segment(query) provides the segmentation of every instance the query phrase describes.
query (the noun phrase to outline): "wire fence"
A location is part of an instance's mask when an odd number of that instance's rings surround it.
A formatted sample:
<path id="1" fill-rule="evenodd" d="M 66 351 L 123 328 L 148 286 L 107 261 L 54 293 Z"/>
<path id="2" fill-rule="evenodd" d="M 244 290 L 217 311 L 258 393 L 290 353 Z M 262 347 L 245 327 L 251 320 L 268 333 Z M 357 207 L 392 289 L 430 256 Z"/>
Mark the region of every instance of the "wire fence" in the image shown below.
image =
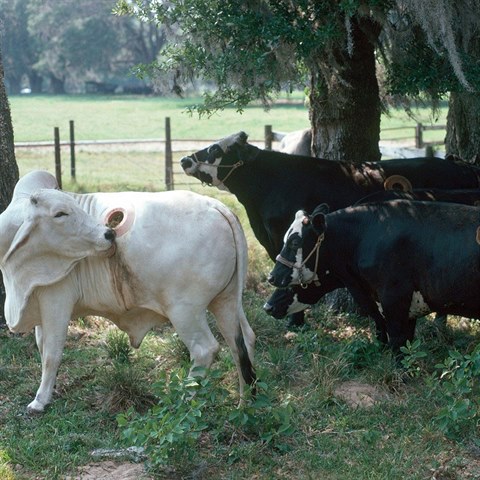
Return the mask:
<path id="1" fill-rule="evenodd" d="M 63 181 L 88 184 L 95 183 L 99 189 L 123 188 L 127 189 L 166 190 L 177 188 L 192 188 L 198 185 L 198 180 L 186 176 L 180 165 L 180 159 L 184 156 L 207 147 L 219 139 L 174 139 L 171 132 L 168 117 L 165 123 L 165 138 L 155 139 L 75 140 L 74 123 L 70 121 L 70 139 L 61 143 L 58 129 L 54 128 L 54 139 L 50 142 L 19 142 L 15 144 L 17 161 L 21 174 L 33 169 L 45 169 L 55 174 L 60 185 Z M 425 132 L 432 130 L 445 130 L 445 126 L 425 126 L 417 123 L 416 125 L 382 130 L 382 139 L 380 146 L 383 157 L 444 156 L 441 150 L 434 151 L 433 148 L 444 144 L 441 140 L 425 141 Z M 279 150 L 281 139 L 286 133 L 273 131 L 272 126 L 266 124 L 264 138 L 248 141 L 261 148 Z"/>

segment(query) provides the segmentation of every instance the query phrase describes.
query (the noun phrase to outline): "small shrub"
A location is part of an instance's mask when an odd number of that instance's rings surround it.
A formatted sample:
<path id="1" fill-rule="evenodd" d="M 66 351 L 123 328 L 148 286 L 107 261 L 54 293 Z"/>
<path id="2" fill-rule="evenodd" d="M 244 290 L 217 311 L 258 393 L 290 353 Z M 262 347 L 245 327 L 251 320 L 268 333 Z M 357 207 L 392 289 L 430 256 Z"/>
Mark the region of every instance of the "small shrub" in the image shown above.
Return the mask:
<path id="1" fill-rule="evenodd" d="M 122 362 L 115 362 L 112 366 L 107 366 L 102 372 L 98 374 L 98 381 L 101 387 L 101 396 L 100 401 L 102 410 L 112 413 L 116 413 L 126 410 L 131 407 L 143 412 L 149 407 L 154 404 L 154 397 L 151 392 L 147 390 L 146 386 L 148 383 L 142 370 L 135 365 Z"/>
<path id="2" fill-rule="evenodd" d="M 452 351 L 442 364 L 436 365 L 436 368 L 441 371 L 439 378 L 441 392 L 444 396 L 447 402 L 446 406 L 442 408 L 436 418 L 436 423 L 444 434 L 450 437 L 455 437 L 462 433 L 466 433 L 466 426 L 468 422 L 474 419 L 478 419 L 480 414 L 480 402 L 478 398 L 480 367 L 480 345 L 478 345 L 471 354 L 462 355 L 457 351 Z"/>
<path id="3" fill-rule="evenodd" d="M 293 409 L 288 402 L 280 406 L 275 406 L 265 384 L 257 383 L 258 394 L 249 404 L 234 410 L 227 391 L 220 384 L 223 373 L 212 369 L 205 377 L 189 377 L 183 368 L 167 376 L 165 372 L 153 388 L 158 396 L 157 404 L 148 410 L 145 415 L 139 415 L 131 409 L 126 413 L 117 416 L 118 425 L 123 429 L 122 436 L 129 445 L 144 447 L 152 468 L 155 470 L 170 463 L 179 470 L 184 470 L 199 457 L 201 440 L 208 429 L 209 440 L 217 445 L 224 441 L 229 443 L 224 448 L 229 451 L 229 461 L 233 461 L 237 458 L 233 444 L 234 438 L 261 442 L 265 445 L 272 445 L 280 449 L 284 448 L 281 438 L 293 431 L 291 417 Z"/>
<path id="4" fill-rule="evenodd" d="M 381 344 L 376 340 L 371 340 L 367 338 L 353 338 L 345 347 L 345 354 L 347 361 L 351 364 L 354 369 L 364 369 L 372 367 L 373 364 L 379 363 L 382 355 Z"/>
<path id="5" fill-rule="evenodd" d="M 170 461 L 180 468 L 185 462 L 192 462 L 196 455 L 196 443 L 200 435 L 208 426 L 203 417 L 202 410 L 208 399 L 215 401 L 216 397 L 225 398 L 226 392 L 215 384 L 215 375 L 203 379 L 188 377 L 185 369 L 181 369 L 169 376 L 163 371 L 160 380 L 152 386 L 158 398 L 157 404 L 150 408 L 145 415 L 137 415 L 132 408 L 125 414 L 117 415 L 118 425 L 123 428 L 122 437 L 131 445 L 144 447 L 154 469 L 166 464 Z"/>
<path id="6" fill-rule="evenodd" d="M 129 341 L 127 334 L 116 328 L 113 328 L 108 331 L 105 344 L 105 347 L 107 351 L 108 357 L 114 361 L 122 363 L 129 363 L 133 354 Z"/>
<path id="7" fill-rule="evenodd" d="M 266 384 L 259 381 L 256 385 L 258 392 L 255 398 L 252 402 L 232 411 L 228 416 L 228 421 L 236 428 L 242 431 L 242 434 L 262 441 L 263 443 L 271 445 L 277 449 L 284 451 L 288 450 L 288 446 L 284 442 L 285 436 L 289 436 L 293 433 L 294 429 L 292 421 L 293 408 L 289 401 L 285 401 L 280 406 L 276 405 Z"/>
<path id="8" fill-rule="evenodd" d="M 415 339 L 412 343 L 407 340 L 406 345 L 400 348 L 400 349 L 404 356 L 401 361 L 401 363 L 405 370 L 405 374 L 411 377 L 419 377 L 423 369 L 423 359 L 427 358 L 427 353 L 421 349 L 421 343 L 419 339 Z"/>

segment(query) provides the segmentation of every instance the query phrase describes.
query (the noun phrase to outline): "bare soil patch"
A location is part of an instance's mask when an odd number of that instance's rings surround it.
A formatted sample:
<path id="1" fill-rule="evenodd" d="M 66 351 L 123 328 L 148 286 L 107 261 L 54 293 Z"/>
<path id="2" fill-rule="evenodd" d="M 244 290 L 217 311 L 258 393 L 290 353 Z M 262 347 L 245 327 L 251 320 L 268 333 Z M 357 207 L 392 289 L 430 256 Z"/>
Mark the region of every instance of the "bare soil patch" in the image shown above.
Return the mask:
<path id="1" fill-rule="evenodd" d="M 146 474 L 145 469 L 142 464 L 138 464 L 126 462 L 121 463 L 108 460 L 98 463 L 89 464 L 80 468 L 77 475 L 68 477 L 66 477 L 66 480 L 150 480 L 153 478 Z"/>
<path id="2" fill-rule="evenodd" d="M 336 388 L 334 392 L 334 395 L 344 400 L 349 406 L 365 408 L 371 407 L 378 402 L 388 398 L 388 394 L 377 386 L 367 384 L 354 381 L 349 381 L 343 383 Z"/>

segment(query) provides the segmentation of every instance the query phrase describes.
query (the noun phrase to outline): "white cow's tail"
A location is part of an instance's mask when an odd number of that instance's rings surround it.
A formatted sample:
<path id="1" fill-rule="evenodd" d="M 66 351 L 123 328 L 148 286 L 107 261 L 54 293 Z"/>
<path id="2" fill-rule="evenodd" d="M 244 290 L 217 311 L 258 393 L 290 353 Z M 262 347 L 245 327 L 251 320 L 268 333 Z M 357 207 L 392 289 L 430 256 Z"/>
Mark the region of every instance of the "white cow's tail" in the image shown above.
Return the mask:
<path id="1" fill-rule="evenodd" d="M 223 208 L 219 208 L 220 213 L 226 218 L 232 230 L 236 249 L 236 267 L 237 283 L 236 287 L 237 305 L 237 318 L 239 318 L 239 329 L 236 334 L 235 339 L 238 351 L 241 371 L 245 383 L 252 386 L 253 394 L 256 378 L 254 367 L 253 368 L 255 335 L 249 324 L 244 312 L 242 304 L 243 291 L 245 287 L 248 267 L 248 246 L 244 232 L 239 220 L 235 214 L 221 203 Z"/>

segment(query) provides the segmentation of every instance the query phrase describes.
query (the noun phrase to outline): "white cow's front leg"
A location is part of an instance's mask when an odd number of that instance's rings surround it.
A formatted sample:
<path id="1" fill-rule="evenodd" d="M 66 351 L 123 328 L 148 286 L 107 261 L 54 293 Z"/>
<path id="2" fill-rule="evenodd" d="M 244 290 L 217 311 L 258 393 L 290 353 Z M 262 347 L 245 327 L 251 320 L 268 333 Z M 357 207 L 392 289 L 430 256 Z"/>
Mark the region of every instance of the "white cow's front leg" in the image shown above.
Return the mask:
<path id="1" fill-rule="evenodd" d="M 40 308 L 42 321 L 41 329 L 36 328 L 36 338 L 41 357 L 42 371 L 41 383 L 34 399 L 27 407 L 28 413 L 40 413 L 44 411 L 45 407 L 51 400 L 58 370 L 61 361 L 67 334 L 68 326 L 71 314 L 71 308 L 64 305 L 60 306 L 50 295 L 46 294 L 41 296 Z M 70 304 L 67 299 L 66 304 Z"/>
<path id="2" fill-rule="evenodd" d="M 43 356 L 43 331 L 41 325 L 37 325 L 35 328 L 35 335 L 37 347 L 40 355 L 41 360 Z"/>

